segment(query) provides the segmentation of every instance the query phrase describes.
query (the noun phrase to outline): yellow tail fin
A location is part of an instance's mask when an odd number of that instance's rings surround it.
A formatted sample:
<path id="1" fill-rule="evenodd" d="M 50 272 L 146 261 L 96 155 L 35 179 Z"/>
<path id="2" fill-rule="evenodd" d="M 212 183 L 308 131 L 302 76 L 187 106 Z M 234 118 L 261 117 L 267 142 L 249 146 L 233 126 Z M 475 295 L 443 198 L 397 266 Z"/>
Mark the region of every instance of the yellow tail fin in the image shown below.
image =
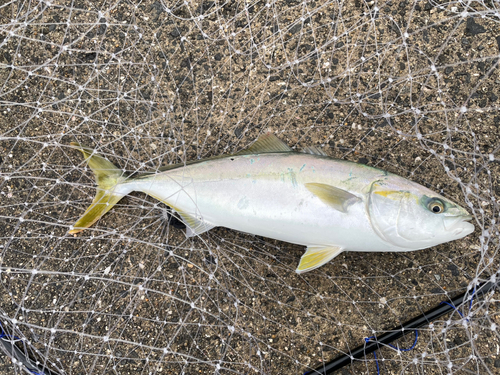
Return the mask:
<path id="1" fill-rule="evenodd" d="M 115 187 L 124 180 L 126 176 L 122 170 L 118 168 L 110 162 L 97 154 L 90 148 L 72 142 L 71 145 L 82 152 L 88 164 L 94 173 L 98 187 L 96 195 L 92 203 L 79 220 L 74 224 L 69 232 L 71 234 L 77 233 L 89 227 L 93 224 L 114 206 L 123 196 L 123 194 L 114 194 Z"/>

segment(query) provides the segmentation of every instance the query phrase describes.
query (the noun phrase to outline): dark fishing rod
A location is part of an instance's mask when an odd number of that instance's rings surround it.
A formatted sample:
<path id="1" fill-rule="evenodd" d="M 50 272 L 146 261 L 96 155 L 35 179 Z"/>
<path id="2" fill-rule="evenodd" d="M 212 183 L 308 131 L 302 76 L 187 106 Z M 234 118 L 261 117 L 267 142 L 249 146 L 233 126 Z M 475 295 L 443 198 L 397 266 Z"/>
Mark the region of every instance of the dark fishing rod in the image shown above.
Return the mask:
<path id="1" fill-rule="evenodd" d="M 379 336 L 375 336 L 374 341 L 367 341 L 365 345 L 361 345 L 348 354 L 342 355 L 327 363 L 322 364 L 312 370 L 305 372 L 304 375 L 326 375 L 331 374 L 335 371 L 340 369 L 347 365 L 351 364 L 354 360 L 363 358 L 368 354 L 372 353 L 379 349 L 382 345 L 386 345 L 408 334 L 412 333 L 417 329 L 430 323 L 440 317 L 460 307 L 465 301 L 468 291 L 452 299 L 450 303 L 445 302 L 422 314 L 398 327 L 393 328 L 390 332 L 385 333 Z M 486 282 L 479 285 L 475 290 L 470 298 L 481 296 L 495 287 L 498 283 Z"/>
<path id="2" fill-rule="evenodd" d="M 2 324 L 0 322 L 0 347 L 3 347 L 3 351 L 11 358 L 16 360 L 17 363 L 21 363 L 29 373 L 36 375 L 59 375 L 59 373 L 49 369 L 39 362 L 31 358 L 28 354 L 25 341 L 18 337 L 9 335 L 4 332 Z M 24 345 L 24 350 L 22 350 L 14 343 L 20 342 Z"/>

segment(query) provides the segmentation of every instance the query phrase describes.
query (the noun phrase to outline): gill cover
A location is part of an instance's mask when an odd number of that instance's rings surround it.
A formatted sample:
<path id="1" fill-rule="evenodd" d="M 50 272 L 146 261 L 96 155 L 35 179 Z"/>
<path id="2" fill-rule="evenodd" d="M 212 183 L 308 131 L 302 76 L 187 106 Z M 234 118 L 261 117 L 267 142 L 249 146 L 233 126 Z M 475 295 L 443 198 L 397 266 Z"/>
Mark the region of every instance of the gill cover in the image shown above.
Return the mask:
<path id="1" fill-rule="evenodd" d="M 420 198 L 414 191 L 414 186 L 408 181 L 401 187 L 401 179 L 397 185 L 378 181 L 372 183 L 369 195 L 368 206 L 368 210 L 372 226 L 376 233 L 385 241 L 394 246 L 410 250 L 428 247 L 434 242 L 437 233 L 445 230 L 442 220 L 435 220 L 438 218 L 434 214 L 425 209 L 420 202 Z"/>

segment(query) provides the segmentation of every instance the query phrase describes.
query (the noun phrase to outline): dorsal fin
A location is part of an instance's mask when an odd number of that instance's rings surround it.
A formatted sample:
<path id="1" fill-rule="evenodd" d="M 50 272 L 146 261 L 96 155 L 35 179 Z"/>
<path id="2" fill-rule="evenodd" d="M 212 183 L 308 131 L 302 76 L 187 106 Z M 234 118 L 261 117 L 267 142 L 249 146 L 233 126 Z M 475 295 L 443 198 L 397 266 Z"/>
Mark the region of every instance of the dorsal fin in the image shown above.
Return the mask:
<path id="1" fill-rule="evenodd" d="M 265 153 L 290 152 L 294 151 L 291 148 L 273 134 L 271 133 L 267 133 L 256 140 L 252 145 L 245 149 L 235 154 L 236 155 L 262 154 Z"/>
<path id="2" fill-rule="evenodd" d="M 328 156 L 323 150 L 316 146 L 306 146 L 308 147 L 303 148 L 302 152 L 315 155 Z"/>

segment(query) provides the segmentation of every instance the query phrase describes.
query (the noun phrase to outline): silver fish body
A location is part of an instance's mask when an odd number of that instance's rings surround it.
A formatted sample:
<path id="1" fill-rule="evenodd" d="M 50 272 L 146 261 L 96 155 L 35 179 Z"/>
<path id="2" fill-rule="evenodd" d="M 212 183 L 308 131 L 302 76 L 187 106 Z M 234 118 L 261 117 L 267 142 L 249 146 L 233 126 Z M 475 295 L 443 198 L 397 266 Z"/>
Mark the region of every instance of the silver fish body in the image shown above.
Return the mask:
<path id="1" fill-rule="evenodd" d="M 371 183 L 385 177 L 382 171 L 353 163 L 334 160 L 326 157 L 301 153 L 277 153 L 271 154 L 233 156 L 194 164 L 121 185 L 118 193 L 125 195 L 132 191 L 142 191 L 168 204 L 178 211 L 196 218 L 210 227 L 220 226 L 306 246 L 317 245 L 339 245 L 352 251 L 395 251 L 399 249 L 385 243 L 372 228 L 367 210 L 368 195 Z M 360 198 L 345 212 L 341 212 L 325 203 L 306 188 L 305 183 L 321 183 L 339 187 Z M 363 235 L 364 241 L 359 242 L 358 235 Z M 368 247 L 367 241 L 373 242 Z"/>
<path id="2" fill-rule="evenodd" d="M 216 226 L 220 226 L 305 246 L 307 250 L 296 271 L 305 272 L 323 265 L 343 251 L 410 251 L 429 247 L 463 237 L 474 230 L 467 211 L 423 186 L 382 170 L 347 161 L 333 159 L 310 147 L 310 153 L 292 152 L 274 136 L 267 136 L 244 153 L 202 161 L 135 178 L 116 177 L 116 182 L 103 190 L 104 194 L 93 206 L 118 199 L 134 191 L 141 191 L 171 206 L 187 224 L 187 236 L 198 235 Z M 74 228 L 85 227 L 82 223 L 76 223 Z M 92 205 L 86 213 L 92 211 Z"/>

